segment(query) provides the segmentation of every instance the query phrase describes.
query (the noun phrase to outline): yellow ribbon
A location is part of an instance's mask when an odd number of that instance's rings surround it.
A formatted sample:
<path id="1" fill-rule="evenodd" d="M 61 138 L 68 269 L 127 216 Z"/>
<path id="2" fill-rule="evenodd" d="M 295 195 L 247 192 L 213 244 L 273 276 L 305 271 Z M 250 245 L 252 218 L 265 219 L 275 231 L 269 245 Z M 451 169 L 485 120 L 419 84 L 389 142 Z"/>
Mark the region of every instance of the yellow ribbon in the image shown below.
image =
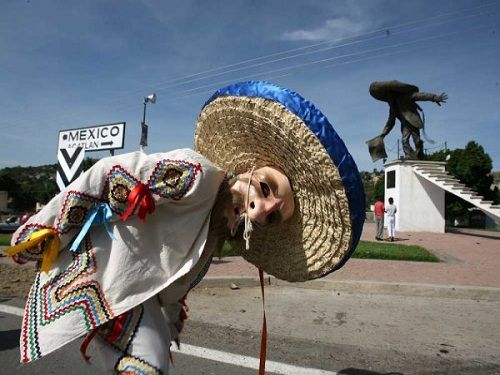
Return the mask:
<path id="1" fill-rule="evenodd" d="M 52 264 L 57 258 L 60 246 L 60 240 L 53 229 L 42 229 L 30 234 L 27 241 L 11 247 L 5 250 L 5 252 L 9 257 L 34 247 L 44 241 L 47 241 L 46 246 L 46 251 L 45 251 L 40 269 L 41 272 L 48 272 L 50 269 Z"/>

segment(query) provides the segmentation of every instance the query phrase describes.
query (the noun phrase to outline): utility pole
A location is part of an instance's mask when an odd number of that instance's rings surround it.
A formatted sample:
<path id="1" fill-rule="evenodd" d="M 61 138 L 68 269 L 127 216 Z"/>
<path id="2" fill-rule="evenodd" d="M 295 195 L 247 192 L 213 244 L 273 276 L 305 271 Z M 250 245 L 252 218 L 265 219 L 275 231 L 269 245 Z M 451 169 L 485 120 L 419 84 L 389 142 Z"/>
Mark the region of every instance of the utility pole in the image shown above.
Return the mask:
<path id="1" fill-rule="evenodd" d="M 142 152 L 144 151 L 143 147 L 147 146 L 148 130 L 148 126 L 145 121 L 146 117 L 146 106 L 148 102 L 155 104 L 157 97 L 155 93 L 153 93 L 144 98 L 143 107 L 143 115 L 141 125 L 141 132 L 140 147 L 140 151 Z"/>

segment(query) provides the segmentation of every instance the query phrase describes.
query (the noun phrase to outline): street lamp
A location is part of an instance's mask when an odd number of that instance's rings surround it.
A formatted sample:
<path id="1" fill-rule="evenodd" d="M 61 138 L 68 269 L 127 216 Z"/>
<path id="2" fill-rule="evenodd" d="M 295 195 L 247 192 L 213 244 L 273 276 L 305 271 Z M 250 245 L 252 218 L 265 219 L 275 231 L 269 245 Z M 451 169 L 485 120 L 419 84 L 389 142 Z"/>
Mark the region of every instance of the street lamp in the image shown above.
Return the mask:
<path id="1" fill-rule="evenodd" d="M 148 102 L 155 104 L 157 97 L 156 93 L 152 93 L 144 98 L 143 116 L 141 124 L 141 135 L 140 146 L 140 150 L 143 151 L 143 147 L 147 146 L 148 128 L 148 124 L 147 126 L 145 121 L 146 115 L 146 106 Z"/>

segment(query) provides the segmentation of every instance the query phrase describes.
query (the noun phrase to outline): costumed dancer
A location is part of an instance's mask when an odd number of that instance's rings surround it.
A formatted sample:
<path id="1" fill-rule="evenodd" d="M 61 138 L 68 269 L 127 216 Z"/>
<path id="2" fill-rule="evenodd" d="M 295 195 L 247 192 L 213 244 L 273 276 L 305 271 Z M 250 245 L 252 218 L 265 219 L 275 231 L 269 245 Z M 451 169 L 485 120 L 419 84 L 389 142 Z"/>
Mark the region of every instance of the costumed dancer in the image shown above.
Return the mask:
<path id="1" fill-rule="evenodd" d="M 229 238 L 243 257 L 267 273 L 287 281 L 303 281 L 321 277 L 341 267 L 351 255 L 359 240 L 364 220 L 364 193 L 357 167 L 342 141 L 324 115 L 300 95 L 267 82 L 253 81 L 231 85 L 217 91 L 206 103 L 197 121 L 195 139 L 196 151 L 186 149 L 149 155 L 139 152 L 102 159 L 53 199 L 13 235 L 13 247 L 6 251 L 18 262 L 37 260 L 39 269 L 27 300 L 20 339 L 21 362 L 28 363 L 52 352 L 75 340 L 82 340 L 81 352 L 86 356 L 88 346 L 101 354 L 103 370 L 131 374 L 168 374 L 170 341 L 177 341 L 186 315 L 186 294 L 207 271 L 214 252 Z"/>

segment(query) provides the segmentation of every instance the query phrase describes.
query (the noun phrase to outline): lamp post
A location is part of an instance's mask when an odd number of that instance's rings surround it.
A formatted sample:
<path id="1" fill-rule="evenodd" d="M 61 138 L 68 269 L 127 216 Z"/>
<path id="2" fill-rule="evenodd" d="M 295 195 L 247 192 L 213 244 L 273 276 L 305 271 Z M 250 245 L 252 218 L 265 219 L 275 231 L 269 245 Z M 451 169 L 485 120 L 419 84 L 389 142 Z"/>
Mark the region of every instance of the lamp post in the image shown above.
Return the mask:
<path id="1" fill-rule="evenodd" d="M 144 98 L 143 109 L 143 116 L 141 124 L 141 132 L 140 147 L 140 151 L 143 151 L 143 147 L 147 146 L 148 128 L 148 126 L 145 121 L 146 115 L 146 106 L 148 102 L 155 104 L 157 97 L 156 93 L 152 93 Z"/>

